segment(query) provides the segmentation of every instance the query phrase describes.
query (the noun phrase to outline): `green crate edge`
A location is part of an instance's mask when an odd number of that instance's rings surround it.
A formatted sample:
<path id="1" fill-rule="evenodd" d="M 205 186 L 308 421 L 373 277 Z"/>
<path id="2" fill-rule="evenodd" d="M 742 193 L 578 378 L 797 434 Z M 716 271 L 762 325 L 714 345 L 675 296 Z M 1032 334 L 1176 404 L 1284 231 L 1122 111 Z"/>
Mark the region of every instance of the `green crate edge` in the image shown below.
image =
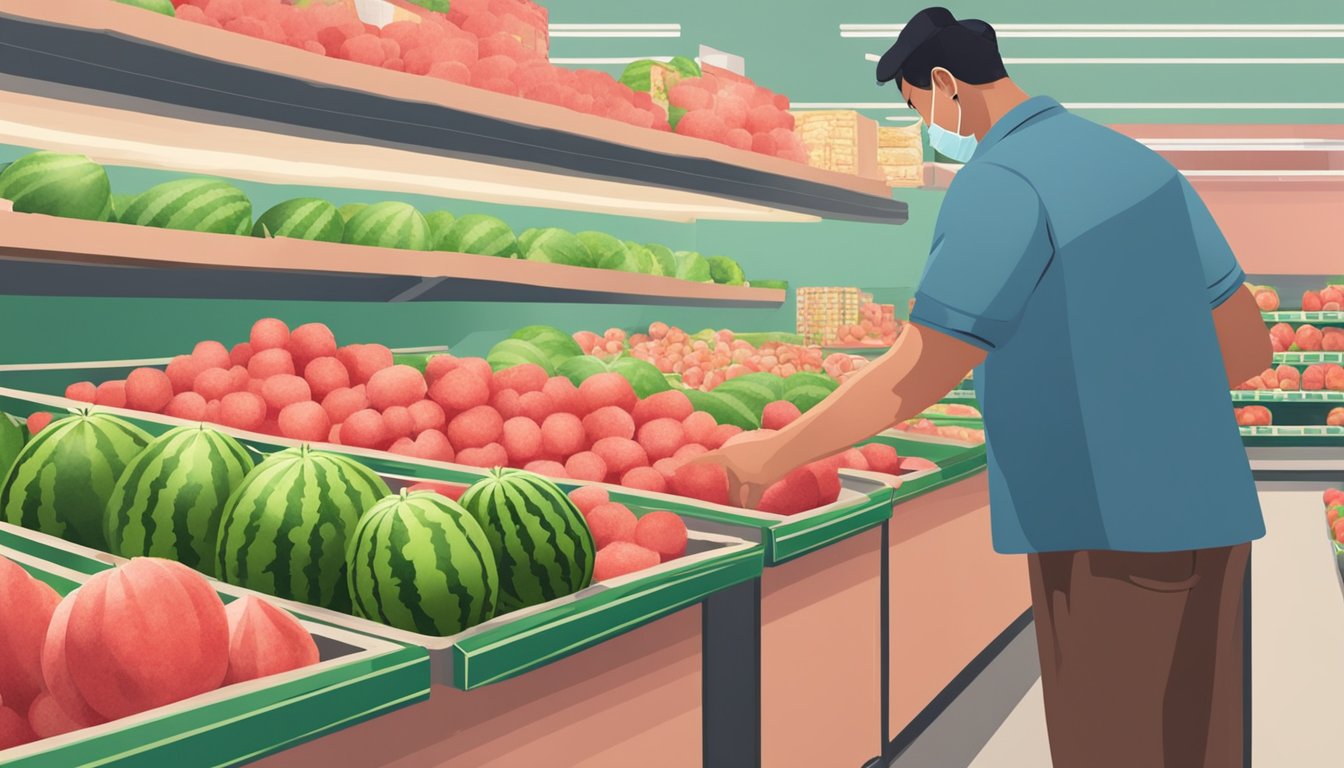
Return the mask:
<path id="1" fill-rule="evenodd" d="M 38 753 L 5 761 L 9 768 L 61 768 L 90 765 L 135 767 L 149 765 L 231 766 L 244 764 L 396 709 L 428 699 L 430 691 L 430 658 L 423 648 L 403 647 L 334 669 L 327 669 L 306 677 L 171 714 L 108 733 L 66 743 Z M 71 584 L 65 577 L 43 571 L 39 579 Z"/>
<path id="2" fill-rule="evenodd" d="M 532 614 L 505 625 L 462 638 L 452 646 L 453 685 L 467 691 L 508 679 L 554 662 L 693 605 L 717 591 L 759 577 L 762 570 L 762 547 L 755 545 L 659 575 L 657 584 L 652 590 L 647 583 L 627 583 L 605 590 L 584 600 Z"/>

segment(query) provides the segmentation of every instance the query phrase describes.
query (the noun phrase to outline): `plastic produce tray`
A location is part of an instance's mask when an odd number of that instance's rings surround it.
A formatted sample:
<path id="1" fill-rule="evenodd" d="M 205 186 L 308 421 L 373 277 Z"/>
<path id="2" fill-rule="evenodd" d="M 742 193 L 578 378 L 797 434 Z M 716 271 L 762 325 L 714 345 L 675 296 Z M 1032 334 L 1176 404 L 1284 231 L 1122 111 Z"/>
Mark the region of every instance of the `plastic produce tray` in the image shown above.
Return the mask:
<path id="1" fill-rule="evenodd" d="M 974 389 L 958 389 L 950 392 L 939 401 L 943 403 L 971 405 L 979 408 L 979 404 Z"/>
<path id="2" fill-rule="evenodd" d="M 1344 427 L 1315 425 L 1291 426 L 1240 427 L 1243 442 L 1248 446 L 1267 447 L 1287 447 L 1292 446 L 1319 447 L 1344 446 Z"/>
<path id="3" fill-rule="evenodd" d="M 893 430 L 889 430 L 873 437 L 868 441 L 892 445 L 901 456 L 914 456 L 927 459 L 937 464 L 939 469 L 900 476 L 902 481 L 895 492 L 894 502 L 898 503 L 957 481 L 982 470 L 986 467 L 986 445 L 967 443 L 929 435 L 919 435 Z"/>
<path id="4" fill-rule="evenodd" d="M 1286 364 L 1301 368 L 1316 364 L 1344 364 L 1344 352 L 1330 351 L 1332 352 L 1320 351 L 1316 352 L 1282 352 L 1274 354 L 1274 365 Z"/>
<path id="5" fill-rule="evenodd" d="M 296 614 L 309 619 L 427 649 L 432 657 L 434 682 L 467 690 L 503 680 L 559 659 L 701 601 L 714 592 L 761 575 L 762 549 L 756 542 L 704 524 L 692 515 L 687 518 L 690 539 L 686 556 L 628 576 L 598 583 L 567 597 L 525 610 L 512 612 L 453 636 L 441 637 L 401 631 L 379 623 L 293 601 L 274 600 Z M 382 452 L 323 445 L 320 450 L 345 454 L 378 472 L 393 490 L 423 480 L 471 484 L 485 475 L 484 470 L 445 463 L 421 461 Z M 112 555 L 6 524 L 0 524 L 0 544 L 30 552 L 88 574 L 121 561 Z M 61 410 L 86 405 L 63 398 L 0 388 L 0 411 L 20 416 L 46 408 Z M 96 406 L 95 411 L 116 414 L 156 435 L 187 422 L 160 415 Z M 252 449 L 266 453 L 294 446 L 299 442 L 215 426 Z M 629 498 L 637 513 L 654 509 L 683 510 L 674 505 Z M 220 583 L 220 593 L 241 594 L 246 591 Z"/>
<path id="6" fill-rule="evenodd" d="M 1262 312 L 1262 316 L 1266 324 L 1289 323 L 1294 325 L 1309 324 L 1318 326 L 1327 325 L 1344 325 L 1344 312 L 1324 312 L 1320 311 L 1310 312 L 1297 310 L 1291 311 Z"/>
<path id="7" fill-rule="evenodd" d="M 430 663 L 426 651 L 331 626 L 304 621 L 319 647 L 320 663 L 310 667 L 231 686 L 116 721 L 0 751 L 0 763 L 10 768 L 68 768 L 72 766 L 237 766 L 429 697 Z M 0 555 L 8 557 L 64 595 L 88 579 L 90 572 L 69 569 L 0 543 Z M 233 595 L 220 590 L 227 603 Z"/>

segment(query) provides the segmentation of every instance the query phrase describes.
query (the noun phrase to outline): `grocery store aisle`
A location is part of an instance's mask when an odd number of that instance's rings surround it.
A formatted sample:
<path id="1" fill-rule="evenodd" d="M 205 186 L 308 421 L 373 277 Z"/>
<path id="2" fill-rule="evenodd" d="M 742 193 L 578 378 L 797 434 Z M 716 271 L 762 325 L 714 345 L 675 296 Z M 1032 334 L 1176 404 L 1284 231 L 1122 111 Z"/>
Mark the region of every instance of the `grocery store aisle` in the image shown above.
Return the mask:
<path id="1" fill-rule="evenodd" d="M 1344 654 L 1338 653 L 1340 638 L 1344 638 L 1344 600 L 1334 559 L 1325 537 L 1321 499 L 1324 485 L 1317 483 L 1261 484 L 1261 498 L 1268 531 L 1265 539 L 1255 544 L 1252 569 L 1253 727 L 1253 764 L 1313 768 L 1339 765 L 1338 748 L 1328 734 L 1338 731 L 1337 684 L 1344 676 Z M 1045 768 L 1050 764 L 1033 630 L 1023 632 L 925 733 L 891 765 L 895 768 L 922 768 L 928 766 L 983 768 Z M 1003 707 L 1004 694 L 1019 691 L 1015 702 Z M 1022 680 L 1028 672 L 1035 679 L 1022 691 Z M 967 756 L 967 745 L 982 745 L 976 754 Z"/>

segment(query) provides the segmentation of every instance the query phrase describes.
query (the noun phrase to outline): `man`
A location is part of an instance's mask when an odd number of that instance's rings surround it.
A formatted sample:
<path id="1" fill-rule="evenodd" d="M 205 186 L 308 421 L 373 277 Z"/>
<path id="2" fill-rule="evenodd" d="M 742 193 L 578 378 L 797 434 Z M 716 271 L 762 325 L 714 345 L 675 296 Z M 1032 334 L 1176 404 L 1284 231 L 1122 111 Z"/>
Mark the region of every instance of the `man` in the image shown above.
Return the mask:
<path id="1" fill-rule="evenodd" d="M 1205 206 L 1183 176 L 1156 154 L 1129 138 L 1075 116 L 1047 96 L 1029 97 L 1007 77 L 991 26 L 932 7 L 915 15 L 877 66 L 878 82 L 894 82 L 928 126 L 930 143 L 944 155 L 966 162 L 946 193 L 910 323 L 891 350 L 786 429 L 737 442 L 703 458 L 727 468 L 733 499 L 754 507 L 765 487 L 797 466 L 841 450 L 925 410 L 971 371 L 985 420 L 994 546 L 998 552 L 1028 554 L 1051 751 L 1056 768 L 1238 767 L 1243 761 L 1243 588 L 1251 541 L 1265 533 L 1256 493 L 1228 391 L 1270 364 L 1271 344 L 1239 265 Z"/>

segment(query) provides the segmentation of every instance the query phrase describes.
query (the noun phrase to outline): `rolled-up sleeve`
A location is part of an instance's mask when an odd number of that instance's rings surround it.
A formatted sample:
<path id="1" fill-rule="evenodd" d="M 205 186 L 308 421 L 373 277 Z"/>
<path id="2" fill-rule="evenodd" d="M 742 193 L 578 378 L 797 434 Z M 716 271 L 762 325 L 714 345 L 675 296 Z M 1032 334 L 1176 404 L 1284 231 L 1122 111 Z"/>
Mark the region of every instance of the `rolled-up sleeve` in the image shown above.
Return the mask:
<path id="1" fill-rule="evenodd" d="M 1001 347 L 1011 338 L 1026 307 L 1054 254 L 1045 210 L 1036 191 L 1021 175 L 1001 166 L 980 162 L 963 168 L 951 186 L 940 210 L 932 247 L 917 294 L 911 321 L 953 336 L 987 351 Z"/>
<path id="2" fill-rule="evenodd" d="M 1230 246 L 1207 207 L 1187 179 L 1181 175 L 1180 180 L 1196 246 L 1204 274 L 1210 306 L 1216 308 L 1232 296 L 1245 280 L 1245 274 Z"/>

